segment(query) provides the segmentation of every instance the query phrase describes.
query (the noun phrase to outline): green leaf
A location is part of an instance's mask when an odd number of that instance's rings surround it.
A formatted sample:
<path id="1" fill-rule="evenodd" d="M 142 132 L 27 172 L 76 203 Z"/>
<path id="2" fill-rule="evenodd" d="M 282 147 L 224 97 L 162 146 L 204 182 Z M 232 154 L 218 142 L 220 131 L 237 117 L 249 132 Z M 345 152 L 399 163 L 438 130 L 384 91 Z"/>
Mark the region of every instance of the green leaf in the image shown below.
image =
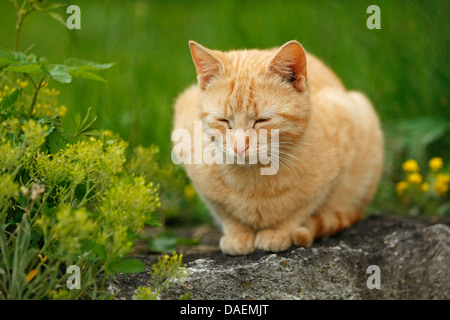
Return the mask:
<path id="1" fill-rule="evenodd" d="M 90 71 L 87 71 L 87 70 L 70 67 L 69 69 L 68 67 L 68 72 L 75 78 L 81 78 L 99 81 L 106 83 L 108 82 L 105 79 L 98 75 Z"/>
<path id="2" fill-rule="evenodd" d="M 181 296 L 178 300 L 189 300 L 190 298 L 190 292 L 186 292 L 185 294 Z"/>
<path id="3" fill-rule="evenodd" d="M 75 127 L 77 131 L 79 127 L 80 129 L 81 123 L 81 117 L 80 113 L 74 113 L 73 115 L 72 113 L 72 118 L 74 126 L 75 126 Z"/>
<path id="4" fill-rule="evenodd" d="M 101 132 L 100 131 L 96 129 L 91 129 L 93 130 L 88 130 L 83 132 L 84 137 L 85 136 L 92 137 L 99 137 L 101 136 Z"/>
<path id="5" fill-rule="evenodd" d="M 91 110 L 93 109 L 89 107 L 85 116 L 83 120 L 80 125 L 80 130 L 84 129 L 86 124 L 89 119 Z M 90 123 L 91 124 L 93 121 Z M 90 126 L 89 124 L 88 126 Z M 96 119 L 96 116 L 95 117 Z"/>
<path id="6" fill-rule="evenodd" d="M 182 245 L 191 246 L 198 245 L 200 244 L 200 240 L 199 239 L 191 238 L 178 238 L 178 242 L 177 243 L 178 245 Z"/>
<path id="7" fill-rule="evenodd" d="M 63 17 L 59 14 L 55 12 L 45 11 L 46 14 L 50 17 L 58 22 L 63 26 L 66 27 L 66 22 Z"/>
<path id="8" fill-rule="evenodd" d="M 52 77 L 51 75 L 44 65 L 41 65 L 41 70 L 43 74 L 50 78 Z"/>
<path id="9" fill-rule="evenodd" d="M 68 4 L 58 3 L 44 3 L 40 5 L 42 6 L 37 6 L 36 9 L 38 11 L 46 11 L 53 10 L 59 8 L 68 6 L 66 5 Z"/>
<path id="10" fill-rule="evenodd" d="M 387 136 L 391 143 L 394 149 L 404 152 L 407 158 L 416 159 L 422 165 L 426 163 L 426 151 L 428 146 L 442 137 L 449 130 L 450 126 L 447 120 L 439 118 L 425 117 L 406 119 L 396 122 L 391 129 L 387 131 Z"/>
<path id="11" fill-rule="evenodd" d="M 73 133 L 74 138 L 82 134 L 88 133 L 89 134 L 93 129 L 91 128 L 97 119 L 97 115 L 94 113 L 91 114 L 91 108 L 88 108 L 87 114 L 84 118 L 80 124 L 79 116 L 79 114 L 77 118 L 74 118 L 76 127 L 75 131 L 74 135 Z"/>
<path id="12" fill-rule="evenodd" d="M 46 138 L 46 145 L 51 154 L 56 154 L 59 150 L 64 149 L 68 141 L 67 140 L 67 139 L 56 131 L 52 131 Z"/>
<path id="13" fill-rule="evenodd" d="M 69 72 L 69 68 L 67 66 L 63 65 L 52 65 L 47 67 L 52 78 L 53 79 L 60 82 L 65 83 L 69 83 L 72 81 L 72 77 Z"/>
<path id="14" fill-rule="evenodd" d="M 129 258 L 131 259 L 124 259 L 114 263 L 109 266 L 109 269 L 116 272 L 125 274 L 134 273 L 140 272 L 145 270 L 145 264 L 140 260 L 133 258 Z"/>
<path id="15" fill-rule="evenodd" d="M 11 64 L 14 64 L 15 62 L 14 60 L 10 59 L 10 57 L 6 55 L 3 55 L 4 52 L 0 51 L 0 68 L 3 68 Z"/>
<path id="16" fill-rule="evenodd" d="M 71 67 L 75 67 L 80 70 L 93 71 L 98 71 L 107 69 L 114 65 L 114 63 L 101 64 L 81 59 L 77 58 L 69 58 L 64 61 L 64 65 Z"/>
<path id="17" fill-rule="evenodd" d="M 0 250 L 2 253 L 2 255 L 0 255 L 0 261 L 2 265 L 6 268 L 8 274 L 11 266 L 9 262 L 8 258 L 10 255 L 9 248 L 10 248 L 7 243 L 6 233 L 6 229 L 8 225 L 1 223 L 0 226 Z"/>
<path id="18" fill-rule="evenodd" d="M 7 71 L 11 71 L 23 73 L 34 73 L 45 74 L 40 64 L 39 64 L 35 62 L 24 62 L 26 63 L 16 64 L 11 64 L 3 70 Z"/>
<path id="19" fill-rule="evenodd" d="M 23 53 L 10 50 L 6 50 L 0 49 L 0 67 L 4 67 L 11 64 L 19 64 L 25 62 L 30 62 L 30 57 Z"/>
<path id="20" fill-rule="evenodd" d="M 150 226 L 158 227 L 162 225 L 159 217 L 156 213 L 152 213 L 151 216 L 144 221 L 145 223 L 146 224 Z"/>
<path id="21" fill-rule="evenodd" d="M 94 242 L 91 242 L 90 245 L 91 249 L 104 261 L 106 261 L 107 257 L 107 250 L 105 245 L 98 244 Z"/>
<path id="22" fill-rule="evenodd" d="M 19 88 L 10 94 L 4 97 L 3 98 L 0 102 L 0 112 L 3 112 L 7 110 L 12 106 L 14 105 L 14 104 L 20 96 L 22 92 L 22 88 Z"/>
<path id="23" fill-rule="evenodd" d="M 175 251 L 178 242 L 178 238 L 173 235 L 169 233 L 163 233 L 159 235 L 150 240 L 148 244 L 148 248 L 150 251 L 164 253 L 169 253 Z"/>

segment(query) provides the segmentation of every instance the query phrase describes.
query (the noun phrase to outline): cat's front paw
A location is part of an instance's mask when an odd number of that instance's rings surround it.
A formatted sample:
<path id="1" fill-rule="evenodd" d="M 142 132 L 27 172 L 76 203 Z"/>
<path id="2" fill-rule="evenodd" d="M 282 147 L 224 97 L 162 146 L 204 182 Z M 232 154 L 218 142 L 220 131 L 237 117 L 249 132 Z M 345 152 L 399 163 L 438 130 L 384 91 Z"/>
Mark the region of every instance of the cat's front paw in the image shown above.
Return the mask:
<path id="1" fill-rule="evenodd" d="M 230 255 L 246 255 L 254 252 L 254 241 L 255 237 L 253 233 L 241 233 L 237 234 L 227 235 L 221 237 L 220 242 L 220 247 L 223 253 Z"/>
<path id="2" fill-rule="evenodd" d="M 278 252 L 283 251 L 289 248 L 292 244 L 292 240 L 290 234 L 284 231 L 267 229 L 266 230 L 262 230 L 257 233 L 255 239 L 255 249 L 260 249 L 265 251 L 274 252 Z"/>

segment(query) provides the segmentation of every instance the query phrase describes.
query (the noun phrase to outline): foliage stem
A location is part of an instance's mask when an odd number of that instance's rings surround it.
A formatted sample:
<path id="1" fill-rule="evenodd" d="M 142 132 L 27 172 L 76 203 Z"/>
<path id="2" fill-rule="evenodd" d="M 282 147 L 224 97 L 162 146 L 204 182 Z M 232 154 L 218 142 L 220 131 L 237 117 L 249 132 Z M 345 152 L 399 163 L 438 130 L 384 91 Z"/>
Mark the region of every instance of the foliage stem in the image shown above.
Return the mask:
<path id="1" fill-rule="evenodd" d="M 40 82 L 36 88 L 35 87 L 35 91 L 33 97 L 28 114 L 28 118 L 32 118 L 31 117 L 33 113 L 37 98 L 39 91 L 43 85 L 45 80 L 45 76 L 44 78 L 42 78 Z"/>

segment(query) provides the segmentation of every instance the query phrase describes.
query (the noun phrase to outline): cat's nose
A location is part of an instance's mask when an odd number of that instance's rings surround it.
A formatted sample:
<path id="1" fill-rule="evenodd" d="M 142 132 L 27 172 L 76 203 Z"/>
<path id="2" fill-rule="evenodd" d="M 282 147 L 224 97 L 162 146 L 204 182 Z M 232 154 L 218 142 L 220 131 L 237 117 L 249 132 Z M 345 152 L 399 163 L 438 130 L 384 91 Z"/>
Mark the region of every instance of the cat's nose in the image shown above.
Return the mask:
<path id="1" fill-rule="evenodd" d="M 242 158 L 245 154 L 246 151 L 249 147 L 250 146 L 246 143 L 244 148 L 239 148 L 236 144 L 233 149 L 234 149 L 235 153 L 238 155 Z"/>
<path id="2" fill-rule="evenodd" d="M 245 154 L 246 151 L 249 147 L 249 137 L 244 135 L 239 134 L 235 134 L 234 136 L 233 143 L 233 149 L 237 155 L 241 157 L 242 158 Z"/>

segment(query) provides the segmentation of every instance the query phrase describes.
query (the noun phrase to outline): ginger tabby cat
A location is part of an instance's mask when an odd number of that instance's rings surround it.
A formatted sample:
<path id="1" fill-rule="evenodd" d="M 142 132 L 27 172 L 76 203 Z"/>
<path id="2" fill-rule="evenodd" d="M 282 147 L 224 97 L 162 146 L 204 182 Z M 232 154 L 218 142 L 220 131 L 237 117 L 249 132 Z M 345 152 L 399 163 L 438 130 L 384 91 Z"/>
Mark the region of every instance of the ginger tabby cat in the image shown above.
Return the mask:
<path id="1" fill-rule="evenodd" d="M 309 247 L 317 237 L 328 237 L 350 226 L 360 219 L 375 193 L 382 173 L 383 155 L 383 137 L 378 118 L 368 99 L 362 93 L 347 90 L 337 76 L 317 58 L 306 52 L 298 41 L 289 41 L 280 48 L 265 50 L 241 50 L 224 52 L 208 49 L 191 40 L 189 45 L 197 73 L 198 84 L 192 86 L 179 96 L 175 105 L 174 129 L 186 129 L 193 135 L 194 121 L 202 121 L 203 129 L 215 128 L 221 131 L 243 129 L 279 129 L 279 167 L 277 173 L 272 175 L 261 175 L 260 168 L 264 164 L 184 164 L 187 174 L 213 214 L 222 222 L 223 234 L 220 243 L 221 250 L 228 255 L 245 255 L 257 250 L 275 252 L 284 251 L 293 245 Z M 248 158 L 249 149 L 236 148 L 236 141 L 231 152 Z M 223 152 L 230 152 L 224 145 Z"/>

